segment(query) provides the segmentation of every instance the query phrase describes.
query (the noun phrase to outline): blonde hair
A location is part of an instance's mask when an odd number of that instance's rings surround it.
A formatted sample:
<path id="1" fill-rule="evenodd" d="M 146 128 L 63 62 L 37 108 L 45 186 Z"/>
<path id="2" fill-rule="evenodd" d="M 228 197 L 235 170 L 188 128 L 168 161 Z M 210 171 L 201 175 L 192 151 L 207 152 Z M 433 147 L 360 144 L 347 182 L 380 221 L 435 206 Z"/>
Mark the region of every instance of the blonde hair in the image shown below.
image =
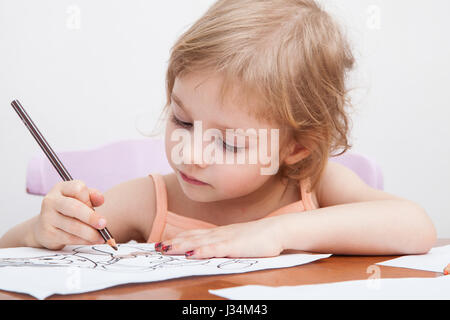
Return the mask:
<path id="1" fill-rule="evenodd" d="M 282 176 L 297 180 L 311 178 L 311 190 L 315 187 L 330 156 L 344 153 L 351 147 L 347 138 L 350 120 L 345 109 L 349 104 L 348 93 L 345 86 L 346 74 L 353 67 L 354 59 L 350 49 L 337 23 L 314 0 L 219 0 L 209 8 L 207 12 L 181 36 L 172 48 L 166 78 L 167 109 L 171 102 L 171 95 L 176 77 L 180 77 L 191 72 L 206 70 L 221 73 L 224 79 L 221 94 L 225 97 L 229 89 L 237 86 L 245 95 L 258 97 L 261 102 L 257 107 L 248 107 L 248 112 L 258 119 L 270 120 L 280 125 L 280 130 L 286 131 L 290 141 L 294 140 L 311 152 L 306 159 L 292 165 L 281 166 L 279 172 Z"/>

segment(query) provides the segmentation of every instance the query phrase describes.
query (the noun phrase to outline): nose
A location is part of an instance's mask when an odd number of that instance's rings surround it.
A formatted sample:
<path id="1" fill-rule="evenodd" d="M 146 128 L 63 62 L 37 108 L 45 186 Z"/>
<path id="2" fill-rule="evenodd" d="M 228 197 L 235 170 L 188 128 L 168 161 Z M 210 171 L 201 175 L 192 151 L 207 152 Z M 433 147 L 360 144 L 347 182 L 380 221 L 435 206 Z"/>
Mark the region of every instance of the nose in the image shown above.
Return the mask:
<path id="1" fill-rule="evenodd" d="M 200 162 L 202 163 L 194 164 L 194 165 L 202 169 L 206 168 L 208 165 L 205 161 Z"/>
<path id="2" fill-rule="evenodd" d="M 194 142 L 190 144 L 192 145 L 184 145 L 180 152 L 182 159 L 183 164 L 188 165 L 193 165 L 199 168 L 205 168 L 209 166 L 211 164 L 208 164 L 208 160 L 204 158 L 205 156 L 203 150 L 204 152 L 204 146 L 195 146 L 195 142 Z"/>

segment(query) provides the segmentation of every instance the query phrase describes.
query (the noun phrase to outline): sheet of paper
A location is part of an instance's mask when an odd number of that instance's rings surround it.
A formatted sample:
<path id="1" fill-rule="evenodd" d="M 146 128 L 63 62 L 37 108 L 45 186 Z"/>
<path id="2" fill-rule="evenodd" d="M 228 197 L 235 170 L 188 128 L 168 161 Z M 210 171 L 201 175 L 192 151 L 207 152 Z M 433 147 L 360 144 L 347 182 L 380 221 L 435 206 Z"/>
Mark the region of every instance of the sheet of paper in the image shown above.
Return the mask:
<path id="1" fill-rule="evenodd" d="M 328 257 L 332 254 L 284 254 L 277 257 L 253 259 L 254 258 L 240 259 L 217 258 L 199 260 L 187 259 L 183 256 L 164 255 L 154 250 L 154 244 L 120 244 L 117 252 L 107 245 L 79 246 L 67 246 L 61 251 L 31 248 L 16 248 L 0 249 L 0 289 L 29 294 L 39 299 L 44 299 L 53 294 L 70 294 L 88 292 L 122 284 L 158 281 L 189 276 L 241 273 L 267 269 L 297 266 Z"/>
<path id="2" fill-rule="evenodd" d="M 394 259 L 378 263 L 378 265 L 387 266 L 407 268 L 421 270 L 436 272 L 443 272 L 444 268 L 450 263 L 450 245 L 445 246 L 433 248 L 426 254 L 422 255 L 409 255 Z"/>
<path id="3" fill-rule="evenodd" d="M 312 285 L 274 287 L 254 285 L 242 286 L 231 288 L 213 290 L 209 290 L 210 293 L 224 298 L 235 300 L 402 300 L 446 300 L 450 299 L 450 276 L 445 276 L 436 278 L 413 278 L 391 279 L 373 279 L 332 283 Z"/>

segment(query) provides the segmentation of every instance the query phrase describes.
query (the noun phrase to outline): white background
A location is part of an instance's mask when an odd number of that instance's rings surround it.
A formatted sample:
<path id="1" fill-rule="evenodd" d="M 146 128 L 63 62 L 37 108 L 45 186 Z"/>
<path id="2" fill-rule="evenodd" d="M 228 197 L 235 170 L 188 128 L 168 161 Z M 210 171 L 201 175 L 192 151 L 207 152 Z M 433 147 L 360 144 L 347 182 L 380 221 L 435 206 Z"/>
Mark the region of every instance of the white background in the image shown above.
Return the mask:
<path id="1" fill-rule="evenodd" d="M 41 151 L 10 106 L 12 99 L 20 100 L 53 147 L 59 151 L 94 148 L 118 140 L 144 137 L 136 128 L 146 131 L 153 129 L 165 101 L 164 82 L 169 50 L 176 38 L 215 1 L 209 0 L 126 1 L 106 0 L 85 1 L 45 0 L 0 0 L 0 235 L 21 221 L 39 213 L 41 198 L 25 194 L 25 178 L 27 163 L 32 156 Z M 357 59 L 356 69 L 352 75 L 354 105 L 352 140 L 355 151 L 365 154 L 377 161 L 383 169 L 386 191 L 415 201 L 424 206 L 436 225 L 439 238 L 450 238 L 450 188 L 449 105 L 450 63 L 449 18 L 450 4 L 448 0 L 419 1 L 415 0 L 321 0 L 325 7 L 336 16 L 346 29 Z"/>

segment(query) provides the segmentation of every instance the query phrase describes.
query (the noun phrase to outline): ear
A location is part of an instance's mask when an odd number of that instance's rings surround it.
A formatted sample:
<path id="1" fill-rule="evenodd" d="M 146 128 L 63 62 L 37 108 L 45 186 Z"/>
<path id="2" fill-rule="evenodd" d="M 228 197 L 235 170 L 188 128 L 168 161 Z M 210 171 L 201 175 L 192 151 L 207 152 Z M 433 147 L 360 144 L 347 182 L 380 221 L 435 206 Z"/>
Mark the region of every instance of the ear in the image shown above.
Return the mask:
<path id="1" fill-rule="evenodd" d="M 284 159 L 284 163 L 288 165 L 291 165 L 297 163 L 306 158 L 310 155 L 311 152 L 309 150 L 302 146 L 297 143 L 293 143 L 290 148 L 290 152 L 288 153 Z"/>

